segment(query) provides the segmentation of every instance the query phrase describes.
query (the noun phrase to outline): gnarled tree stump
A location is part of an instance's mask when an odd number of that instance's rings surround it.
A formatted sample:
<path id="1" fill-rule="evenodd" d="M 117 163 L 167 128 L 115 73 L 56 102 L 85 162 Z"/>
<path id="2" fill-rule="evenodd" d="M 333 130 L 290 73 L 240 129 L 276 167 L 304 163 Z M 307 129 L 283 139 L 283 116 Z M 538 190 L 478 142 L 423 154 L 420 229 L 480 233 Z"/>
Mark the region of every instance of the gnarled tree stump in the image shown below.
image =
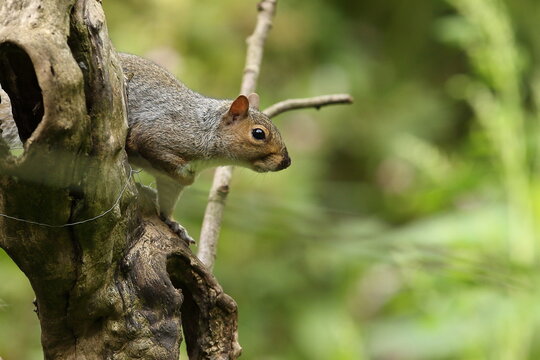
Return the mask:
<path id="1" fill-rule="evenodd" d="M 148 189 L 135 185 L 124 148 L 127 129 L 124 80 L 118 58 L 109 40 L 100 2 L 92 0 L 5 0 L 0 3 L 0 83 L 9 96 L 19 136 L 24 143 L 24 153 L 18 157 L 12 155 L 6 143 L 0 139 L 0 217 L 0 245 L 27 276 L 35 292 L 37 309 L 42 331 L 42 343 L 46 359 L 177 359 L 183 326 L 190 359 L 234 359 L 238 357 L 236 303 L 222 291 L 215 279 L 184 244 L 156 216 L 154 195 Z"/>

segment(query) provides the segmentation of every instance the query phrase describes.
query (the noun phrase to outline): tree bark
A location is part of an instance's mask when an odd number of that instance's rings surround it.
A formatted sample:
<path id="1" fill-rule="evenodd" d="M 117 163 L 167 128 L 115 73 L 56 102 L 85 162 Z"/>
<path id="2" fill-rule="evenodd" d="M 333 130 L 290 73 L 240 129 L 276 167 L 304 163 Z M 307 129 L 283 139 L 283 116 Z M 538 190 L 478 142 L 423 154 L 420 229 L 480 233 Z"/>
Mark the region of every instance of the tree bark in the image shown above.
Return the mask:
<path id="1" fill-rule="evenodd" d="M 109 40 L 100 2 L 93 0 L 3 0 L 0 4 L 0 83 L 9 96 L 19 136 L 24 143 L 24 153 L 18 157 L 12 155 L 6 143 L 0 139 L 0 245 L 27 276 L 35 292 L 37 311 L 42 331 L 42 343 L 46 359 L 177 359 L 182 325 L 190 359 L 235 359 L 241 354 L 237 338 L 237 311 L 235 302 L 225 294 L 213 276 L 182 242 L 158 219 L 155 207 L 155 193 L 134 183 L 124 148 L 127 129 L 124 80 L 118 58 Z"/>

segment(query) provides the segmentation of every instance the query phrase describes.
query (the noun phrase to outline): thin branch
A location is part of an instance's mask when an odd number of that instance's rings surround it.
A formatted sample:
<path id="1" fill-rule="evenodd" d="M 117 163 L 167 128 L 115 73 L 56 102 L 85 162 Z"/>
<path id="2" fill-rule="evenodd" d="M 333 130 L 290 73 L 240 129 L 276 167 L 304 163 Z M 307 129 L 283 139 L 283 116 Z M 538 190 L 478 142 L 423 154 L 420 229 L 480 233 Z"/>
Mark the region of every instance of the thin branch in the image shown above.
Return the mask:
<path id="1" fill-rule="evenodd" d="M 268 117 L 272 118 L 284 112 L 291 110 L 313 107 L 317 109 L 324 106 L 336 104 L 350 104 L 353 102 L 353 98 L 348 94 L 334 94 L 332 95 L 325 95 L 308 98 L 290 99 L 279 102 L 269 107 L 263 111 Z"/>
<path id="2" fill-rule="evenodd" d="M 231 181 L 233 166 L 227 166 L 225 167 L 220 167 L 216 169 L 212 186 L 209 195 L 208 203 L 205 212 L 201 230 L 197 255 L 201 262 L 207 266 L 211 270 L 212 270 L 216 255 L 217 242 L 219 237 L 224 207 L 229 190 L 229 185 Z"/>
<path id="3" fill-rule="evenodd" d="M 209 269 L 213 268 L 216 255 L 216 249 L 221 223 L 224 208 L 229 189 L 233 168 L 232 166 L 218 167 L 215 173 L 212 188 L 211 188 L 202 226 L 199 244 L 198 257 Z M 268 34 L 272 26 L 272 21 L 278 0 L 262 0 L 258 5 L 258 15 L 256 27 L 253 33 L 247 40 L 247 49 L 246 60 L 240 93 L 246 95 L 255 91 L 262 61 L 264 44 Z"/>

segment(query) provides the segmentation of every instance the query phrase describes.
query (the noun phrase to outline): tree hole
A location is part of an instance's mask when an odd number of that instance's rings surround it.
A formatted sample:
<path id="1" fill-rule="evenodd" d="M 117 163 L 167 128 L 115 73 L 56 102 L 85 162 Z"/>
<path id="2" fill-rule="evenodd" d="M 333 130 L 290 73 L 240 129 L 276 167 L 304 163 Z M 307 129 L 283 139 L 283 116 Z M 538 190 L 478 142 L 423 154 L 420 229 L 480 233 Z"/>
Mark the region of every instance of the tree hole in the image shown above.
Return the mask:
<path id="1" fill-rule="evenodd" d="M 183 259 L 177 256 L 172 256 L 167 259 L 167 269 L 172 285 L 177 289 L 181 290 L 183 297 L 181 308 L 182 317 L 181 315 L 182 326 L 186 347 L 189 357 L 195 359 L 199 358 L 197 342 L 201 334 L 200 323 L 201 325 L 201 310 L 195 299 L 195 295 L 191 289 L 197 281 L 193 278 L 189 279 L 189 268 L 189 264 Z M 187 285 L 191 281 L 191 286 Z"/>
<path id="2" fill-rule="evenodd" d="M 10 99 L 5 99 L 4 93 L 0 92 L 1 101 L 0 106 L 0 120 L 4 138 L 10 134 L 9 129 L 14 129 L 9 123 L 10 119 L 5 119 L 1 117 L 3 115 L 10 116 L 7 104 L 10 104 L 12 117 L 14 119 L 19 139 L 24 142 L 29 138 L 40 122 L 43 116 L 44 112 L 42 92 L 37 80 L 32 61 L 25 51 L 21 48 L 13 43 L 6 42 L 0 44 L 0 86 Z M 15 136 L 12 132 L 10 136 Z"/>

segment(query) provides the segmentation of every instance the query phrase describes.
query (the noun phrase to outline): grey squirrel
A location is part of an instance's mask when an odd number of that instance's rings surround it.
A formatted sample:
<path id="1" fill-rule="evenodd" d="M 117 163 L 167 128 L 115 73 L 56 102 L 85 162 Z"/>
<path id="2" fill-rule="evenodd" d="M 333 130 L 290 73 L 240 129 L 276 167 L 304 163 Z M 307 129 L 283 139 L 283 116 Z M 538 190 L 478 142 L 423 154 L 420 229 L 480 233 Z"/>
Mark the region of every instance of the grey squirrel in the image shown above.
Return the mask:
<path id="1" fill-rule="evenodd" d="M 160 216 L 165 223 L 186 242 L 194 242 L 185 229 L 171 218 L 176 203 L 184 187 L 192 184 L 198 172 L 208 167 L 224 165 L 237 165 L 249 168 L 259 172 L 278 171 L 287 168 L 291 162 L 285 145 L 278 130 L 265 114 L 258 110 L 259 99 L 257 94 L 241 95 L 234 100 L 219 100 L 206 97 L 189 89 L 166 70 L 150 61 L 134 55 L 119 53 L 120 58 L 126 80 L 127 98 L 128 135 L 126 141 L 126 150 L 131 163 L 148 171 L 156 178 Z M 4 139 L 9 134 L 13 134 L 14 122 L 1 124 Z M 10 139 L 9 144 L 15 143 Z"/>
<path id="2" fill-rule="evenodd" d="M 128 118 L 129 127 L 126 145 L 126 149 L 131 162 L 147 170 L 156 177 L 160 215 L 165 222 L 183 239 L 189 242 L 194 242 L 182 226 L 172 220 L 171 216 L 178 198 L 184 187 L 192 184 L 198 172 L 206 168 L 219 165 L 237 165 L 250 168 L 258 172 L 277 171 L 287 168 L 291 162 L 285 145 L 278 130 L 265 114 L 258 110 L 259 100 L 256 94 L 238 96 L 235 100 L 219 100 L 206 97 L 189 89 L 166 70 L 146 59 L 133 55 L 120 53 L 120 57 L 124 73 L 127 78 Z"/>

